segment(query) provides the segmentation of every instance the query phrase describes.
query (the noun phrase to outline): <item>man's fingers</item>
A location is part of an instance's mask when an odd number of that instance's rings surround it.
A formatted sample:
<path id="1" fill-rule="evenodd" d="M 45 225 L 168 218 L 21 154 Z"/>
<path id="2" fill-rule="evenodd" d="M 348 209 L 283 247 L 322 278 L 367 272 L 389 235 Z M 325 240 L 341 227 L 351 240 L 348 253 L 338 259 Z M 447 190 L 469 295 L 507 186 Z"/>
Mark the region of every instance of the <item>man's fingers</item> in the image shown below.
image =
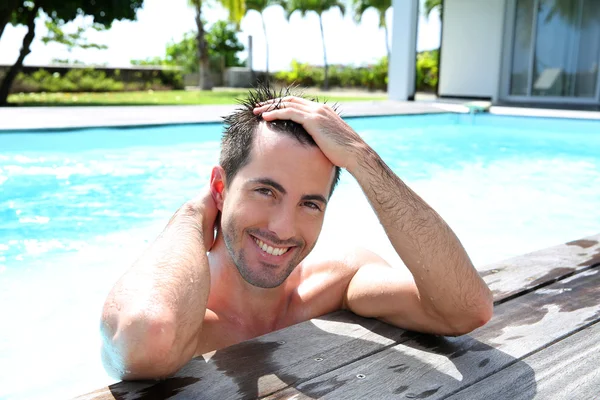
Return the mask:
<path id="1" fill-rule="evenodd" d="M 294 102 L 287 101 L 283 101 L 279 103 L 268 104 L 258 107 L 254 109 L 254 114 L 263 114 L 266 112 L 270 112 L 279 109 L 284 109 L 291 108 L 300 110 L 304 112 L 309 113 L 312 111 L 312 107 L 306 105 Z"/>
<path id="2" fill-rule="evenodd" d="M 300 124 L 303 124 L 306 120 L 310 114 L 310 113 L 303 110 L 298 107 L 289 107 L 266 112 L 262 114 L 262 118 L 266 121 L 281 120 L 290 120 Z"/>
<path id="3" fill-rule="evenodd" d="M 298 97 L 292 96 L 285 96 L 287 97 L 277 98 L 271 99 L 264 102 L 258 103 L 257 106 L 258 107 L 265 105 L 274 104 L 282 102 L 289 102 L 307 105 L 313 103 L 309 100 Z"/>

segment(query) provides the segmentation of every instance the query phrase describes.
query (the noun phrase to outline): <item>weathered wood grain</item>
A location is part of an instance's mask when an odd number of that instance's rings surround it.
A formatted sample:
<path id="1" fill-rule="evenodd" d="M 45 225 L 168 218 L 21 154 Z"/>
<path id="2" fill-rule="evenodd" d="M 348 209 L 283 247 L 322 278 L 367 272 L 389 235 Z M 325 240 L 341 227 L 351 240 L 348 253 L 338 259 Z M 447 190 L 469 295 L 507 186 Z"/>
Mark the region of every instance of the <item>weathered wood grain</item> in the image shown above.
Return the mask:
<path id="1" fill-rule="evenodd" d="M 166 397 L 204 399 L 233 399 L 256 398 L 330 371 L 391 346 L 400 341 L 407 340 L 412 334 L 373 319 L 365 319 L 348 312 L 338 312 L 217 351 L 207 362 L 200 356 L 189 363 L 172 378 L 158 382 L 121 382 L 77 398 L 80 399 L 157 399 Z"/>
<path id="2" fill-rule="evenodd" d="M 508 399 L 520 400 L 532 398 L 528 395 L 533 392 L 528 377 L 532 369 L 534 373 L 536 390 L 534 394 L 535 399 L 572 400 L 586 400 L 600 397 L 600 324 L 597 323 L 585 329 L 522 360 L 524 363 L 518 363 L 503 370 L 448 398 L 448 400 Z"/>
<path id="3" fill-rule="evenodd" d="M 529 392 L 523 392 L 523 398 L 532 398 L 536 391 L 535 371 L 521 359 L 566 337 L 578 329 L 600 320 L 600 268 L 595 268 L 497 306 L 494 317 L 488 324 L 469 335 L 453 338 L 419 335 L 406 342 L 383 350 L 375 354 L 318 377 L 286 389 L 267 398 L 272 399 L 292 397 L 301 398 L 360 399 L 366 398 L 387 399 L 396 397 L 403 398 L 440 399 L 467 387 L 513 364 L 521 370 L 522 386 L 530 388 Z"/>
<path id="4" fill-rule="evenodd" d="M 480 274 L 493 292 L 495 302 L 498 303 L 515 297 L 533 289 L 564 278 L 574 273 L 580 272 L 600 263 L 600 234 L 595 235 L 513 258 L 500 262 L 488 265 L 480 269 Z"/>

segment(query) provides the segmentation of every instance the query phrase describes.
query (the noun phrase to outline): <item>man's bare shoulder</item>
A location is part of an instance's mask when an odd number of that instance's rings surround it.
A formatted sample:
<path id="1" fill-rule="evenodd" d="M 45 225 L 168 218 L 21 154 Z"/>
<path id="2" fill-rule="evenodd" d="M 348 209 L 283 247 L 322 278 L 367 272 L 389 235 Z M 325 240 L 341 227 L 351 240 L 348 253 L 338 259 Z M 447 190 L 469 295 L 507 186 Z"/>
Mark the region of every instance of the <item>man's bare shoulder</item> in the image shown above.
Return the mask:
<path id="1" fill-rule="evenodd" d="M 308 311 L 310 315 L 306 315 L 306 320 L 311 318 L 342 309 L 346 290 L 350 282 L 361 266 L 376 261 L 385 261 L 368 249 L 356 248 L 331 248 L 326 251 L 321 251 L 303 261 L 297 268 L 292 279 L 293 291 L 293 302 L 296 306 L 301 307 Z"/>

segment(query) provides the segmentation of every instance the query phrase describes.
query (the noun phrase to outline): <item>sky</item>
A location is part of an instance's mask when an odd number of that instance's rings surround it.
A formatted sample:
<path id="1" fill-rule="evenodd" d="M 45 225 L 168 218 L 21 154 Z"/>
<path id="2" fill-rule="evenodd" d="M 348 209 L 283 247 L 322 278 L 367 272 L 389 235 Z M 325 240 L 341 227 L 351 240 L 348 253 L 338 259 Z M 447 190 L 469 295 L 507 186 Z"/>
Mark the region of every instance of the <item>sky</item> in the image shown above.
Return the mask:
<path id="1" fill-rule="evenodd" d="M 179 41 L 186 32 L 195 30 L 194 10 L 187 5 L 187 0 L 145 0 L 143 8 L 138 11 L 137 21 L 115 21 L 109 31 L 99 32 L 90 30 L 87 36 L 90 42 L 109 46 L 106 50 L 86 49 L 74 49 L 70 54 L 65 46 L 54 43 L 44 45 L 40 39 L 46 32 L 44 24 L 38 19 L 32 51 L 25 60 L 25 65 L 46 65 L 53 59 L 79 60 L 87 64 L 104 64 L 121 67 L 129 65 L 131 59 L 144 59 L 164 55 L 166 45 L 171 41 Z M 349 0 L 345 17 L 336 9 L 323 13 L 323 24 L 329 64 L 362 65 L 375 62 L 386 54 L 384 29 L 379 27 L 378 13 L 373 9 L 366 10 L 359 25 L 354 22 Z M 323 56 L 318 16 L 314 13 L 308 13 L 304 18 L 298 13 L 293 14 L 288 22 L 285 18 L 283 9 L 279 6 L 271 6 L 265 10 L 264 15 L 269 41 L 269 66 L 271 71 L 289 69 L 292 59 L 316 65 L 323 65 Z M 264 70 L 266 63 L 265 41 L 260 14 L 251 10 L 243 20 L 238 38 L 247 48 L 249 34 L 253 37 L 253 56 L 252 65 L 255 70 Z M 13 27 L 9 25 L 0 39 L 0 64 L 12 64 L 17 59 L 23 37 L 27 31 L 25 27 Z M 438 48 L 440 40 L 440 22 L 438 14 L 434 12 L 427 18 L 420 16 L 417 46 L 418 51 Z M 227 19 L 227 12 L 218 5 L 203 8 L 203 12 L 209 25 L 220 19 Z M 75 31 L 75 26 L 89 24 L 89 20 L 79 18 L 67 26 L 66 31 Z M 392 8 L 386 12 L 386 19 L 392 35 Z M 241 61 L 247 59 L 247 51 L 239 53 Z"/>

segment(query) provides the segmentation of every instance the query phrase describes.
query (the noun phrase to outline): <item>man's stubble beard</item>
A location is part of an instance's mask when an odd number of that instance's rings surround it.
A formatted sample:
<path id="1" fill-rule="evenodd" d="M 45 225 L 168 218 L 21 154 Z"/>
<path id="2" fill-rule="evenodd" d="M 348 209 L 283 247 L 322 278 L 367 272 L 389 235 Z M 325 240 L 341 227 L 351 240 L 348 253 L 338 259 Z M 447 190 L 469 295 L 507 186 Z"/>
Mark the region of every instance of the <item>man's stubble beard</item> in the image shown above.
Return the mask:
<path id="1" fill-rule="evenodd" d="M 264 274 L 260 277 L 250 269 L 247 263 L 241 241 L 237 234 L 235 219 L 230 217 L 228 225 L 223 224 L 223 219 L 221 219 L 221 230 L 226 248 L 229 256 L 236 267 L 238 271 L 245 281 L 254 286 L 267 289 L 277 287 L 283 284 L 296 267 L 302 260 L 307 255 L 311 252 L 315 245 L 316 241 L 312 245 L 307 253 L 304 257 L 298 252 L 298 246 L 289 251 L 295 251 L 296 255 L 289 263 L 287 267 L 283 269 L 283 275 L 274 277 L 270 274 Z M 240 249 L 237 255 L 235 252 L 234 245 L 239 242 Z"/>

